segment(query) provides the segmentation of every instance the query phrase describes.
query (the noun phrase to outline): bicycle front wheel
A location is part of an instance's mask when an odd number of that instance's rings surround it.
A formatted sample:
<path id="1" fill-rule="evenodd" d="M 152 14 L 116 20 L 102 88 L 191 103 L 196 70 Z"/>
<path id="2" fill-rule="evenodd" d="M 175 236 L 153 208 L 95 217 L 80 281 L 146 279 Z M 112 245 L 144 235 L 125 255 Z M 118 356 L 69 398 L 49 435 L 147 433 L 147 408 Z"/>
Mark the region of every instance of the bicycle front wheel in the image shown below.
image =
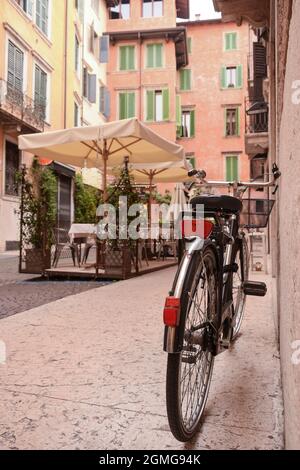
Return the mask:
<path id="1" fill-rule="evenodd" d="M 241 326 L 244 314 L 245 307 L 246 297 L 243 290 L 243 283 L 248 280 L 249 272 L 249 259 L 248 246 L 245 237 L 240 240 L 240 244 L 234 248 L 233 255 L 233 262 L 237 264 L 238 270 L 233 274 L 232 281 L 233 312 L 233 318 L 234 324 L 233 329 L 232 340 L 236 339 L 239 333 Z"/>
<path id="2" fill-rule="evenodd" d="M 212 248 L 208 247 L 202 251 L 194 251 L 183 289 L 181 300 L 181 315 L 179 328 L 182 329 L 179 333 L 183 339 L 182 352 L 168 355 L 166 396 L 168 417 L 170 428 L 175 438 L 181 441 L 188 441 L 194 436 L 198 429 L 206 404 L 213 369 L 214 357 L 209 346 L 211 334 L 211 327 L 202 325 L 208 325 L 216 319 L 217 311 L 217 265 L 215 255 Z"/>

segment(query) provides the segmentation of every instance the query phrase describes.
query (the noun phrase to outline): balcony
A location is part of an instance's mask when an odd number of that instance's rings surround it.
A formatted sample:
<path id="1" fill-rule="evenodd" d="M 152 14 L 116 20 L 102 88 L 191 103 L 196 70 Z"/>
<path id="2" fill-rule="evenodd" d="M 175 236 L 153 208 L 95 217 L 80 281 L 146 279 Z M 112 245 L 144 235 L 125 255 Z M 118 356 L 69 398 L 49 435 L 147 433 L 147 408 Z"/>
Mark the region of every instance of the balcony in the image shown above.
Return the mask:
<path id="1" fill-rule="evenodd" d="M 245 150 L 248 155 L 252 157 L 258 154 L 262 154 L 266 152 L 269 146 L 268 117 L 269 114 L 268 103 L 261 101 L 252 101 L 246 100 L 246 104 L 245 133 Z"/>
<path id="2" fill-rule="evenodd" d="M 45 110 L 46 106 L 41 104 L 37 104 L 34 100 L 26 95 L 18 89 L 12 86 L 4 80 L 0 78 L 0 125 L 10 129 L 18 129 L 18 132 L 26 133 L 27 132 L 44 131 Z"/>

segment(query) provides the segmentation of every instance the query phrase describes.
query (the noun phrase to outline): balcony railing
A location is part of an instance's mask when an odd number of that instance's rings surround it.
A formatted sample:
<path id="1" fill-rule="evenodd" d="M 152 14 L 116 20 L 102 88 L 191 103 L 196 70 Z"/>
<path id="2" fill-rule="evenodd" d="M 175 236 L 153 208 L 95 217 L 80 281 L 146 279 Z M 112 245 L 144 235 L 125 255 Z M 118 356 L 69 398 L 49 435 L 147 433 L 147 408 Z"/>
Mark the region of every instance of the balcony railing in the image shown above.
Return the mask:
<path id="1" fill-rule="evenodd" d="M 14 125 L 21 124 L 33 130 L 43 131 L 45 118 L 46 106 L 45 104 L 41 104 L 36 102 L 21 91 L 4 80 L 0 78 L 0 104 L 1 122 L 10 125 Z"/>
<path id="2" fill-rule="evenodd" d="M 245 130 L 246 134 L 268 133 L 268 116 L 269 114 L 268 103 L 261 101 L 252 101 L 246 100 L 246 120 L 245 118 L 246 128 Z"/>

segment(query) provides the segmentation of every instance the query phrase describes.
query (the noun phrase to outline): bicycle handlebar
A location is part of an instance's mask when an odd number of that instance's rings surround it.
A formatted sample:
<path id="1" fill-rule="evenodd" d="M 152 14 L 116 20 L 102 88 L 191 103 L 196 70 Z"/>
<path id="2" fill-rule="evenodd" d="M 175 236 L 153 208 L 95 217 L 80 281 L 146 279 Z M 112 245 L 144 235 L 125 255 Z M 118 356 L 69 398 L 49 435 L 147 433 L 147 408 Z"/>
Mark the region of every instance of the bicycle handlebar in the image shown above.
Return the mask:
<path id="1" fill-rule="evenodd" d="M 201 184 L 204 184 L 212 186 L 240 187 L 253 188 L 264 188 L 268 187 L 275 186 L 277 179 L 281 176 L 281 172 L 279 170 L 278 166 L 273 162 L 272 171 L 272 178 L 268 181 L 264 182 L 246 181 L 248 182 L 238 181 L 229 182 L 227 181 L 214 181 L 206 180 L 206 174 L 205 170 L 198 170 L 194 169 L 188 172 L 189 177 L 194 176 L 199 180 Z"/>

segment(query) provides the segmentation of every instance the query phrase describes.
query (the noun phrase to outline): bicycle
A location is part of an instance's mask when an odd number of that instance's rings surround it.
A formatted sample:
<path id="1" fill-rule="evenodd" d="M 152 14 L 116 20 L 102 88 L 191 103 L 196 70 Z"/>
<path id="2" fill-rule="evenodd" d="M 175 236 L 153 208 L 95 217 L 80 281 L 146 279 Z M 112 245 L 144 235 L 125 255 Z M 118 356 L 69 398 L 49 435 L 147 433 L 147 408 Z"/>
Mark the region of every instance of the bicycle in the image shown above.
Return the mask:
<path id="1" fill-rule="evenodd" d="M 244 230 L 240 225 L 240 216 L 242 209 L 242 195 L 249 188 L 264 188 L 275 186 L 274 195 L 277 189 L 276 180 L 281 176 L 278 167 L 274 164 L 272 170 L 272 178 L 266 182 L 244 182 L 206 181 L 206 172 L 193 170 L 188 175 L 196 177 L 200 185 L 221 186 L 233 189 L 234 196 L 224 195 L 198 195 L 190 201 L 192 212 L 192 223 L 197 220 L 196 205 L 204 205 L 202 233 L 190 236 L 184 229 L 187 223 L 183 212 L 182 227 L 183 235 L 181 243 L 184 243 L 183 254 L 172 288 L 165 302 L 164 313 L 165 332 L 164 337 L 164 349 L 168 354 L 166 388 L 166 400 L 169 425 L 174 437 L 180 441 L 188 441 L 196 434 L 206 405 L 212 374 L 215 356 L 228 349 L 239 333 L 244 313 L 246 295 L 264 296 L 267 292 L 266 283 L 248 281 L 249 259 Z"/>

